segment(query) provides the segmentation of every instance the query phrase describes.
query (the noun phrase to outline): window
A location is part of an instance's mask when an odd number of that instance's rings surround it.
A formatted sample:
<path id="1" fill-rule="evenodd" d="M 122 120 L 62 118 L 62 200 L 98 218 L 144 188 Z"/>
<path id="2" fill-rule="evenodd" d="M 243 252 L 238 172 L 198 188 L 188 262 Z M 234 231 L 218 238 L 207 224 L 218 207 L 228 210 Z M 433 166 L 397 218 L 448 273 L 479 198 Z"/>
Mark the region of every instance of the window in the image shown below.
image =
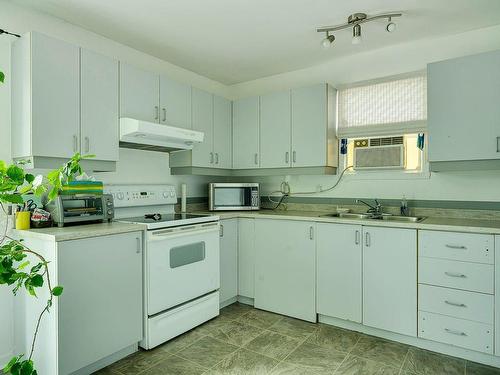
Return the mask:
<path id="1" fill-rule="evenodd" d="M 417 144 L 419 140 L 419 134 L 426 132 L 427 112 L 427 79 L 423 73 L 402 76 L 381 81 L 356 84 L 349 87 L 338 89 L 338 136 L 348 144 L 344 149 L 343 159 L 346 167 L 352 165 L 357 166 L 356 171 L 367 170 L 388 169 L 391 173 L 412 172 L 422 172 L 424 165 L 424 154 Z"/>

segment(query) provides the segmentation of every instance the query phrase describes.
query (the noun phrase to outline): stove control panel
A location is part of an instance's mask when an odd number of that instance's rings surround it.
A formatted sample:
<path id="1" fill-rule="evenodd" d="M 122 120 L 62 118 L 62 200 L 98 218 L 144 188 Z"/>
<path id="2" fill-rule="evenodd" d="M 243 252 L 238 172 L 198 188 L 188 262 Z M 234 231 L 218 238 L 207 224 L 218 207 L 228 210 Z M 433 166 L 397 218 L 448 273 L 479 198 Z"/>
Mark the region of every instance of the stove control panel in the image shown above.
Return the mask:
<path id="1" fill-rule="evenodd" d="M 177 203 L 177 198 L 175 188 L 173 185 L 105 185 L 104 192 L 113 196 L 115 207 L 131 207 L 138 206 L 161 205 L 171 205 Z"/>

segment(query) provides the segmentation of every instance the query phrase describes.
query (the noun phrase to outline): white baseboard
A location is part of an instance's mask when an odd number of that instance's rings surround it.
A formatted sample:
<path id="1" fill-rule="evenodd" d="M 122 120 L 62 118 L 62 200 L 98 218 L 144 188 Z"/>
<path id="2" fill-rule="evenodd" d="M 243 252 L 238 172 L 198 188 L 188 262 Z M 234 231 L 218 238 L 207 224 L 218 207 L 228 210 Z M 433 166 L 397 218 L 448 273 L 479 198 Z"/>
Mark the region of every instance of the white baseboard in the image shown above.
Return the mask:
<path id="1" fill-rule="evenodd" d="M 322 323 L 331 325 L 379 337 L 436 352 L 451 356 L 456 357 L 483 364 L 496 367 L 500 367 L 500 357 L 470 350 L 450 345 L 432 341 L 416 337 L 411 337 L 383 330 L 366 326 L 362 324 L 322 315 L 318 315 L 318 321 Z"/>
<path id="2" fill-rule="evenodd" d="M 238 298 L 239 297 L 235 297 L 231 298 L 222 302 L 220 302 L 220 309 L 221 309 L 234 303 L 237 302 Z"/>

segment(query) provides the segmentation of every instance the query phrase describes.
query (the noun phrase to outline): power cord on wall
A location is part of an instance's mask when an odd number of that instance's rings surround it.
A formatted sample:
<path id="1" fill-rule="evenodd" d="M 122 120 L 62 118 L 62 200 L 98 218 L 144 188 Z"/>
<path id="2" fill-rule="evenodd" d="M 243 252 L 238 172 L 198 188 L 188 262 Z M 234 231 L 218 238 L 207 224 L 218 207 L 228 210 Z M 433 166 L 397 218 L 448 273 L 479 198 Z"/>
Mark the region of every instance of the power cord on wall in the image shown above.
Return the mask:
<path id="1" fill-rule="evenodd" d="M 268 198 L 271 203 L 275 203 L 277 205 L 271 210 L 276 210 L 283 202 L 287 197 L 294 195 L 298 195 L 317 194 L 326 192 L 330 191 L 334 189 L 338 186 L 342 179 L 342 178 L 347 170 L 353 168 L 352 165 L 345 168 L 341 173 L 338 179 L 334 185 L 326 189 L 321 189 L 317 191 L 301 192 L 295 192 L 293 194 L 290 190 L 290 185 L 286 182 L 282 182 L 281 187 L 279 191 L 274 191 L 269 194 Z M 277 193 L 281 194 L 280 200 L 276 202 L 270 198 L 272 195 Z"/>

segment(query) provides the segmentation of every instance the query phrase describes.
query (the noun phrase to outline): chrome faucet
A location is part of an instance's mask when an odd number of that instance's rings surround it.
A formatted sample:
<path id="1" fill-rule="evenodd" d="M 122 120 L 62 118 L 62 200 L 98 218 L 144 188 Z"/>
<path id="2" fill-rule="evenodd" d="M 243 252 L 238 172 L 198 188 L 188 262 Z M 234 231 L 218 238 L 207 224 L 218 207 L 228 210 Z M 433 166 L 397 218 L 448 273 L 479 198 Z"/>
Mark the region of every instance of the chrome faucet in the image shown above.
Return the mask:
<path id="1" fill-rule="evenodd" d="M 370 208 L 366 211 L 376 216 L 381 216 L 382 214 L 382 207 L 378 200 L 376 199 L 374 199 L 375 205 L 370 204 L 360 199 L 356 199 L 356 203 L 361 203 L 369 207 Z"/>

